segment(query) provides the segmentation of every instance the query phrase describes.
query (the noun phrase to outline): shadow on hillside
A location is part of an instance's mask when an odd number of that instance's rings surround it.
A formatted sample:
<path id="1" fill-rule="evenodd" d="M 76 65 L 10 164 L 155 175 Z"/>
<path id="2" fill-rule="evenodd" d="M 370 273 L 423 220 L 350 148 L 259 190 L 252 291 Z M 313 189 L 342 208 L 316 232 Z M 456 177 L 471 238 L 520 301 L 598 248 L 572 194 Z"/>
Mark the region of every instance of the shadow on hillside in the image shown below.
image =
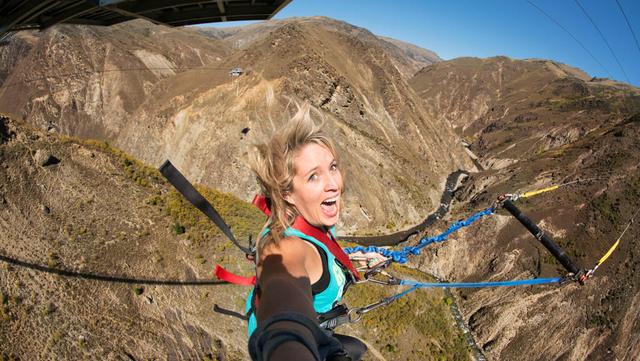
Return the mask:
<path id="1" fill-rule="evenodd" d="M 224 281 L 214 280 L 162 280 L 150 279 L 130 278 L 119 276 L 95 274 L 78 272 L 62 269 L 58 269 L 24 261 L 13 258 L 0 254 L 0 261 L 2 261 L 16 266 L 23 267 L 46 273 L 56 274 L 60 276 L 90 280 L 118 283 L 138 284 L 149 285 L 178 286 L 201 286 L 224 285 L 229 283 Z"/>

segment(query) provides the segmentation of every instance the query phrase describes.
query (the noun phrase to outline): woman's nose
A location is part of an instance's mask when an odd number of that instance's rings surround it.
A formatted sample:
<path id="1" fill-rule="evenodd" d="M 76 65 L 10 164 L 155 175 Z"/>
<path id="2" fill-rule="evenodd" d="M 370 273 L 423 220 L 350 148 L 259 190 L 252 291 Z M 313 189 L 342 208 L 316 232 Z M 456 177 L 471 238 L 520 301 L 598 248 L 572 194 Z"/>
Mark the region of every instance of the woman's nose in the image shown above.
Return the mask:
<path id="1" fill-rule="evenodd" d="M 330 191 L 337 190 L 339 187 L 341 175 L 339 173 L 335 173 L 333 174 L 329 174 L 327 181 L 325 185 L 325 190 Z"/>

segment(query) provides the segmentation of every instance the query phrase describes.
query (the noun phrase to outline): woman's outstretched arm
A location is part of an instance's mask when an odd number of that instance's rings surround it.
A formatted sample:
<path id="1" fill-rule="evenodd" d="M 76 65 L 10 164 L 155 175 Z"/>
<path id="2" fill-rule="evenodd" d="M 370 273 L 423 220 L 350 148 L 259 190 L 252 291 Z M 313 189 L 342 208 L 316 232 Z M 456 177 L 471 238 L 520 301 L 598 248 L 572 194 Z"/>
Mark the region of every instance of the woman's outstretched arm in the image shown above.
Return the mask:
<path id="1" fill-rule="evenodd" d="M 322 360 L 324 356 L 340 349 L 340 343 L 328 335 L 318 327 L 317 318 L 314 310 L 308 269 L 311 257 L 318 257 L 304 241 L 293 237 L 280 240 L 277 245 L 273 244 L 264 248 L 258 265 L 259 303 L 256 313 L 258 327 L 252 336 L 249 346 L 252 358 L 259 360 L 277 361 L 282 360 Z"/>

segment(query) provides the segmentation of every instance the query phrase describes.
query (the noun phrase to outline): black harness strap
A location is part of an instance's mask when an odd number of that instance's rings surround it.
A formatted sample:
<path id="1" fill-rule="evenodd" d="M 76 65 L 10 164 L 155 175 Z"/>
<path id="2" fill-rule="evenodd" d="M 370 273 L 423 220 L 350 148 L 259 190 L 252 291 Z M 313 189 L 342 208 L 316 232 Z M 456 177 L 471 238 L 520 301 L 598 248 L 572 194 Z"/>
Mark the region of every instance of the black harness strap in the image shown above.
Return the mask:
<path id="1" fill-rule="evenodd" d="M 532 221 L 521 212 L 511 201 L 507 199 L 503 202 L 503 207 L 513 215 L 539 242 L 543 244 L 548 251 L 559 261 L 568 272 L 578 275 L 581 271 L 569 257 L 564 250 L 559 247 L 550 236 L 543 231 Z"/>
<path id="2" fill-rule="evenodd" d="M 245 315 L 235 311 L 227 309 L 221 307 L 216 304 L 214 304 L 214 312 L 238 318 L 244 321 L 248 321 L 249 319 L 249 314 Z"/>
<path id="3" fill-rule="evenodd" d="M 221 231 L 240 249 L 247 255 L 253 254 L 250 248 L 244 247 L 236 240 L 229 227 L 215 209 L 172 164 L 168 159 L 159 168 L 160 173 L 191 203 L 203 213 L 220 228 Z"/>

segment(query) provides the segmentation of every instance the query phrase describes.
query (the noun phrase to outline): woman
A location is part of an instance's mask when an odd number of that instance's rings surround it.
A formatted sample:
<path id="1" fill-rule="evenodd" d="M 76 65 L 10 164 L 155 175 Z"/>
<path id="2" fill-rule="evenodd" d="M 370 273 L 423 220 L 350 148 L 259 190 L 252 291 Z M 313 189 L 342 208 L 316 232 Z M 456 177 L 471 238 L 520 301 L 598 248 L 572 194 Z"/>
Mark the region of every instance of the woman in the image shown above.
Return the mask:
<path id="1" fill-rule="evenodd" d="M 249 345 L 252 358 L 260 360 L 360 360 L 367 347 L 357 338 L 334 334 L 319 327 L 318 315 L 331 310 L 338 305 L 348 285 L 359 277 L 348 258 L 335 242 L 334 227 L 339 219 L 343 189 L 343 181 L 338 157 L 332 142 L 309 117 L 309 105 L 305 104 L 283 129 L 278 132 L 267 142 L 257 145 L 251 160 L 252 169 L 256 175 L 266 202 L 268 220 L 259 238 L 257 246 L 257 285 L 247 301 L 250 340 Z"/>

